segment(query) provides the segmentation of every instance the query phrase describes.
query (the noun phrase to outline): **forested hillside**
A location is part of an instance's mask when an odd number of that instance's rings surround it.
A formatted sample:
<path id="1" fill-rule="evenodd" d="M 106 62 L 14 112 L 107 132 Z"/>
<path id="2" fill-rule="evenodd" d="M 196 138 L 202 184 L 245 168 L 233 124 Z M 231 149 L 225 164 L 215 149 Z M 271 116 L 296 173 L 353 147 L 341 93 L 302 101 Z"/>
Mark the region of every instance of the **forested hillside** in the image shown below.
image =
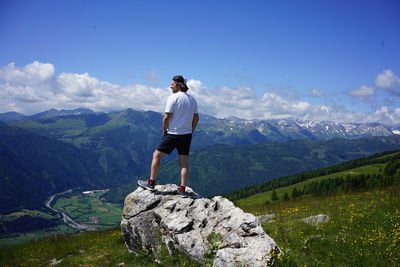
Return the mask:
<path id="1" fill-rule="evenodd" d="M 380 176 L 375 176 L 375 174 L 366 174 L 354 175 L 345 181 L 342 177 L 321 181 L 321 183 L 315 183 L 308 185 L 304 193 L 312 191 L 318 192 L 331 191 L 340 186 L 347 187 L 361 186 L 368 183 L 385 184 L 392 183 L 390 180 L 400 167 L 400 152 L 396 150 L 397 151 L 388 151 L 375 154 L 369 157 L 349 161 L 325 168 L 308 171 L 288 176 L 280 177 L 267 182 L 244 187 L 225 195 L 228 198 L 233 201 L 247 197 L 255 194 L 293 185 L 318 177 L 330 175 L 359 167 L 372 164 L 387 163 Z M 291 195 L 299 196 L 303 193 L 295 188 Z"/>
<path id="2" fill-rule="evenodd" d="M 400 148 L 400 137 L 395 135 L 390 137 L 372 137 L 354 140 L 342 139 L 334 139 L 327 141 L 308 141 L 300 140 L 277 143 L 263 143 L 252 145 L 231 146 L 225 145 L 215 145 L 192 153 L 190 157 L 190 175 L 188 185 L 204 196 L 210 196 L 228 193 L 248 185 L 266 182 L 278 177 L 326 167 L 350 160 L 369 156 L 375 153 Z M 180 183 L 179 169 L 177 160 L 170 160 L 161 165 L 158 183 Z M 134 180 L 131 184 L 109 192 L 107 197 L 109 201 L 122 203 L 126 195 L 138 186 Z M 142 179 L 148 179 L 147 173 Z"/>
<path id="3" fill-rule="evenodd" d="M 81 149 L 69 144 L 32 133 L 20 128 L 2 123 L 0 124 L 0 214 L 5 214 L 25 208 L 36 209 L 43 207 L 43 203 L 49 195 L 74 187 L 105 187 L 111 183 L 99 164 L 99 158 L 97 154 L 89 150 Z"/>
<path id="4" fill-rule="evenodd" d="M 268 181 L 281 176 L 289 175 L 305 171 L 327 167 L 341 162 L 364 157 L 380 152 L 400 148 L 400 136 L 392 136 L 390 137 L 372 137 L 354 140 L 334 139 L 327 141 L 304 141 L 300 140 L 281 143 L 263 143 L 252 145 L 233 146 L 221 145 L 213 146 L 194 153 L 190 158 L 190 172 L 189 185 L 202 195 L 209 196 L 228 193 L 244 186 Z M 179 169 L 175 161 L 169 161 L 161 167 L 159 183 L 179 183 Z"/>
<path id="5" fill-rule="evenodd" d="M 40 193 L 40 200 L 26 202 L 36 205 L 43 200 L 46 191 L 48 195 L 76 186 L 87 186 L 93 189 L 102 189 L 106 186 L 113 187 L 108 195 L 109 199 L 121 203 L 128 192 L 136 187 L 136 180 L 142 177 L 147 178 L 151 161 L 152 153 L 160 140 L 161 114 L 156 112 L 127 109 L 122 111 L 98 114 L 87 110 L 63 111 L 51 110 L 17 121 L 10 125 L 3 124 L 3 129 L 18 129 L 26 135 L 22 139 L 16 134 L 10 134 L 2 140 L 2 161 L 5 166 L 2 182 L 2 189 L 10 207 L 19 207 L 21 199 L 28 199 L 16 185 L 19 177 L 24 177 L 21 181 L 29 180 L 28 184 L 45 182 L 43 186 L 31 193 L 27 192 L 28 196 Z M 277 177 L 329 166 L 344 161 L 367 156 L 378 152 L 400 148 L 400 137 L 395 135 L 384 137 L 373 137 L 357 139 L 332 139 L 327 141 L 309 140 L 294 140 L 276 143 L 266 142 L 263 133 L 253 128 L 260 122 L 254 123 L 238 119 L 219 119 L 205 115 L 193 139 L 192 154 L 190 158 L 191 170 L 189 185 L 202 194 L 206 196 L 228 193 L 241 187 L 264 182 Z M 164 159 L 159 178 L 159 183 L 180 183 L 179 170 L 174 155 Z M 286 137 L 281 140 L 299 137 L 296 133 L 303 135 L 306 131 L 293 121 L 288 121 L 275 126 L 276 133 Z M 36 151 L 43 151 L 46 157 L 39 153 L 37 157 Z M 274 134 L 267 130 L 264 134 Z"/>

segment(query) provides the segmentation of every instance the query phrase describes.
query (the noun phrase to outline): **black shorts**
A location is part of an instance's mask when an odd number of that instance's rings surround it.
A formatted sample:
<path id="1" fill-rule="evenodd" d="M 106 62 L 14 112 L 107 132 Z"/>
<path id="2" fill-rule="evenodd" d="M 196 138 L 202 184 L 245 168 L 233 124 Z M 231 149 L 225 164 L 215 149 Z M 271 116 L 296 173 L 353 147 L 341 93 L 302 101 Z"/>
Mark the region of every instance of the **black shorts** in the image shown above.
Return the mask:
<path id="1" fill-rule="evenodd" d="M 178 152 L 179 155 L 189 155 L 190 147 L 192 138 L 192 134 L 177 135 L 169 134 L 164 134 L 162 138 L 157 150 L 164 153 L 169 154 L 176 148 Z"/>

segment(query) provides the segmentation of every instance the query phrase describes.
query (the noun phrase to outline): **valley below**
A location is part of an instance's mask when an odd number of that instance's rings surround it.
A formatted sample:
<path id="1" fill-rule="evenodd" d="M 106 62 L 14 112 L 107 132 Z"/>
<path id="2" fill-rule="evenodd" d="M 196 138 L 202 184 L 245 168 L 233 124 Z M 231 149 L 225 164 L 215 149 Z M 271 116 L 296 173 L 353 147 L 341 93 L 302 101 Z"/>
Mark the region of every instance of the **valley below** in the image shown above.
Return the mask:
<path id="1" fill-rule="evenodd" d="M 57 193 L 49 197 L 44 204 L 50 211 L 46 212 L 42 211 L 25 210 L 22 212 L 17 212 L 1 216 L 1 223 L 19 220 L 24 217 L 28 225 L 38 218 L 41 218 L 41 225 L 31 231 L 22 229 L 18 232 L 9 232 L 3 233 L 0 237 L 0 247 L 3 247 L 17 244 L 26 243 L 27 241 L 39 239 L 48 236 L 77 232 L 104 230 L 118 226 L 121 220 L 122 207 L 118 204 L 106 202 L 101 196 L 109 190 L 98 190 L 82 192 L 75 188 L 67 190 L 63 192 Z M 56 222 L 46 227 L 48 221 Z"/>
<path id="2" fill-rule="evenodd" d="M 379 153 L 372 156 L 347 162 L 322 169 L 279 178 L 274 181 L 241 189 L 226 196 L 244 211 L 255 215 L 271 218 L 267 220 L 260 220 L 263 229 L 283 249 L 284 255 L 280 260 L 280 266 L 398 266 L 400 251 L 400 230 L 399 226 L 400 212 L 400 150 L 389 152 Z M 34 242 L 27 242 L 27 237 L 20 234 L 18 243 L 14 240 L 14 246 L 2 247 L 0 251 L 0 266 L 47 266 L 54 261 L 61 262 L 64 266 L 95 265 L 158 266 L 153 255 L 147 249 L 137 255 L 127 251 L 119 224 L 121 217 L 122 204 L 113 204 L 106 201 L 104 197 L 108 190 L 81 191 L 69 189 L 49 197 L 46 202 L 48 214 L 36 210 L 36 216 L 57 216 L 59 225 L 30 235 L 37 235 L 29 240 L 40 239 Z M 166 253 L 157 261 L 170 266 L 205 266 L 202 264 L 193 262 L 181 255 L 170 255 Z M 61 214 L 70 217 L 74 224 L 96 228 L 98 231 L 85 231 L 91 228 L 75 229 L 63 222 Z M 319 224 L 308 224 L 303 219 L 316 216 L 326 216 L 327 220 Z M 25 210 L 13 215 L 32 214 L 35 212 Z M 41 238 L 45 232 L 48 238 Z"/>
<path id="3" fill-rule="evenodd" d="M 45 206 L 57 213 L 61 214 L 62 217 L 64 222 L 72 228 L 80 231 L 84 231 L 97 230 L 94 227 L 79 223 L 74 220 L 64 212 L 56 209 L 51 206 L 51 204 L 55 197 L 60 196 L 67 193 L 71 193 L 73 190 L 74 189 L 70 189 L 64 192 L 55 194 L 51 196 L 50 197 L 48 201 L 46 201 Z"/>
<path id="4" fill-rule="evenodd" d="M 272 222 L 263 222 L 263 228 L 281 247 L 286 255 L 283 261 L 288 266 L 321 265 L 324 261 L 343 266 L 368 264 L 371 257 L 390 266 L 399 260 L 399 220 L 400 136 L 396 130 L 386 128 L 379 124 L 358 125 L 318 124 L 307 124 L 290 120 L 268 121 L 246 121 L 235 118 L 221 119 L 205 116 L 194 135 L 190 161 L 191 170 L 188 186 L 204 197 L 223 195 L 245 211 L 257 215 L 274 215 Z M 137 187 L 136 179 L 147 179 L 152 152 L 159 141 L 161 113 L 127 110 L 102 114 L 91 114 L 52 116 L 44 114 L 17 121 L 0 123 L 0 266 L 47 266 L 55 257 L 62 258 L 67 266 L 117 264 L 140 261 L 140 266 L 154 266 L 154 259 L 148 255 L 130 255 L 125 247 L 120 228 L 123 199 Z M 162 161 L 158 184 L 179 184 L 179 166 L 175 154 Z M 331 219 L 328 223 L 315 227 L 304 225 L 301 219 L 321 214 L 329 215 Z M 187 264 L 176 258 L 165 255 L 162 261 L 173 266 Z M 378 246 L 385 251 L 375 251 Z M 358 129 L 351 132 L 347 129 Z"/>

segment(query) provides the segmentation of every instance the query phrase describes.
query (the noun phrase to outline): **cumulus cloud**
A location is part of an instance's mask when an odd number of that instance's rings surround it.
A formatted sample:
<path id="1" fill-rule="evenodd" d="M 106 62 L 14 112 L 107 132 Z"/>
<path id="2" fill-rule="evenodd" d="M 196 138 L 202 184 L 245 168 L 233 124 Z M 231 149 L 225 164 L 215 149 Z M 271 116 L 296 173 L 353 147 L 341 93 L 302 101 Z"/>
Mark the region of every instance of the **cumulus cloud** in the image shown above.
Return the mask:
<path id="1" fill-rule="evenodd" d="M 388 69 L 383 71 L 383 72 L 378 74 L 375 79 L 375 87 L 363 85 L 358 88 L 354 90 L 349 91 L 346 93 L 350 96 L 366 102 L 370 101 L 372 96 L 373 96 L 379 91 L 383 91 L 387 92 L 391 96 L 400 96 L 400 77 L 395 74 L 392 70 Z"/>
<path id="2" fill-rule="evenodd" d="M 15 66 L 15 63 L 11 63 L 0 69 L 0 95 L 2 104 L 6 107 L 11 106 L 15 106 L 14 100 L 16 101 L 36 103 L 35 102 L 43 102 L 51 93 L 53 81 L 52 77 L 53 77 L 55 70 L 54 66 L 51 64 L 46 64 L 35 61 L 23 67 L 19 67 Z M 10 99 L 10 103 L 7 103 L 6 99 Z M 38 90 L 40 90 L 41 94 L 38 94 Z"/>
<path id="3" fill-rule="evenodd" d="M 25 83 L 34 84 L 39 83 L 43 81 L 47 80 L 54 74 L 55 70 L 54 65 L 46 63 L 41 63 L 36 61 L 23 67 L 16 67 L 15 63 L 11 63 L 4 67 L 0 69 L 0 78 L 5 81 L 12 84 L 22 84 L 20 83 L 27 84 Z"/>
<path id="4" fill-rule="evenodd" d="M 375 85 L 379 88 L 380 88 L 384 89 L 397 96 L 400 96 L 400 77 L 395 74 L 392 70 L 384 70 L 382 73 L 378 74 L 375 80 Z"/>
<path id="5" fill-rule="evenodd" d="M 0 100 L 1 108 L 0 112 L 4 112 L 12 110 L 27 114 L 30 114 L 53 108 L 71 109 L 81 107 L 89 108 L 98 111 L 105 111 L 118 110 L 126 108 L 149 109 L 162 112 L 163 108 L 163 102 L 170 92 L 169 88 L 157 88 L 141 85 L 118 86 L 108 82 L 98 80 L 87 73 L 82 74 L 66 73 L 55 74 L 55 69 L 54 65 L 47 63 L 41 63 L 36 61 L 23 67 L 17 67 L 13 62 L 0 69 Z"/>
<path id="6" fill-rule="evenodd" d="M 363 85 L 357 89 L 353 90 L 348 92 L 349 95 L 355 97 L 364 101 L 368 101 L 375 93 L 375 88 Z"/>
<path id="7" fill-rule="evenodd" d="M 220 117 L 225 117 L 234 116 L 247 119 L 273 119 L 296 118 L 306 120 L 315 120 L 320 121 L 325 120 L 342 121 L 360 121 L 364 116 L 348 110 L 342 107 L 330 107 L 323 105 L 312 104 L 306 101 L 293 100 L 289 98 L 285 98 L 275 93 L 266 93 L 259 97 L 255 93 L 251 88 L 243 87 L 231 88 L 225 87 L 214 90 L 206 87 L 200 81 L 192 80 L 188 82 L 191 92 L 199 102 L 200 112 Z"/>
<path id="8" fill-rule="evenodd" d="M 383 106 L 379 108 L 379 109 L 372 113 L 367 115 L 366 121 L 373 121 L 377 122 L 377 121 L 383 124 L 390 125 L 400 125 L 400 108 L 391 109 L 387 106 Z"/>
<path id="9" fill-rule="evenodd" d="M 89 108 L 96 111 L 105 111 L 120 110 L 126 108 L 149 110 L 160 112 L 164 110 L 165 102 L 171 91 L 168 84 L 163 88 L 148 85 L 136 84 L 121 86 L 97 79 L 86 73 L 82 74 L 64 73 L 56 74 L 54 65 L 47 63 L 34 62 L 23 67 L 17 67 L 13 62 L 0 69 L 0 112 L 15 111 L 27 114 L 37 113 L 50 108 L 65 109 L 72 109 L 80 107 Z M 368 114 L 349 111 L 343 106 L 330 106 L 313 104 L 299 99 L 282 96 L 275 92 L 268 92 L 259 97 L 251 87 L 232 87 L 208 88 L 199 80 L 188 80 L 189 92 L 195 96 L 198 102 L 200 112 L 218 117 L 227 117 L 234 116 L 246 119 L 279 119 L 292 117 L 307 120 L 328 120 L 344 122 L 354 122 L 381 121 L 391 125 L 400 123 L 400 109 L 390 109 L 385 106 L 375 112 Z M 375 89 L 365 86 L 351 92 L 354 97 L 364 97 L 373 95 Z M 313 92 L 318 95 L 317 91 Z"/>

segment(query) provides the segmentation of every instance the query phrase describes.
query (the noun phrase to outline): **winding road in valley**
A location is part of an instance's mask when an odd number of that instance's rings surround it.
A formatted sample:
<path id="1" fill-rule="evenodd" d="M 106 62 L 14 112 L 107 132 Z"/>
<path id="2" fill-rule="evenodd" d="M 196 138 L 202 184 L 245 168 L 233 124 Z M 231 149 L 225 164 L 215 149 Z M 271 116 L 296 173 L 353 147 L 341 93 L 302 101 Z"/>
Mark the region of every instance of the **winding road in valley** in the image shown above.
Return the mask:
<path id="1" fill-rule="evenodd" d="M 75 189 L 69 189 L 69 190 L 59 193 L 53 195 L 49 197 L 49 198 L 45 203 L 46 207 L 62 215 L 63 221 L 71 227 L 77 230 L 82 231 L 92 231 L 96 230 L 96 228 L 88 225 L 82 224 L 80 224 L 72 219 L 72 218 L 62 211 L 56 209 L 51 206 L 51 204 L 55 197 L 61 195 L 72 192 Z"/>

